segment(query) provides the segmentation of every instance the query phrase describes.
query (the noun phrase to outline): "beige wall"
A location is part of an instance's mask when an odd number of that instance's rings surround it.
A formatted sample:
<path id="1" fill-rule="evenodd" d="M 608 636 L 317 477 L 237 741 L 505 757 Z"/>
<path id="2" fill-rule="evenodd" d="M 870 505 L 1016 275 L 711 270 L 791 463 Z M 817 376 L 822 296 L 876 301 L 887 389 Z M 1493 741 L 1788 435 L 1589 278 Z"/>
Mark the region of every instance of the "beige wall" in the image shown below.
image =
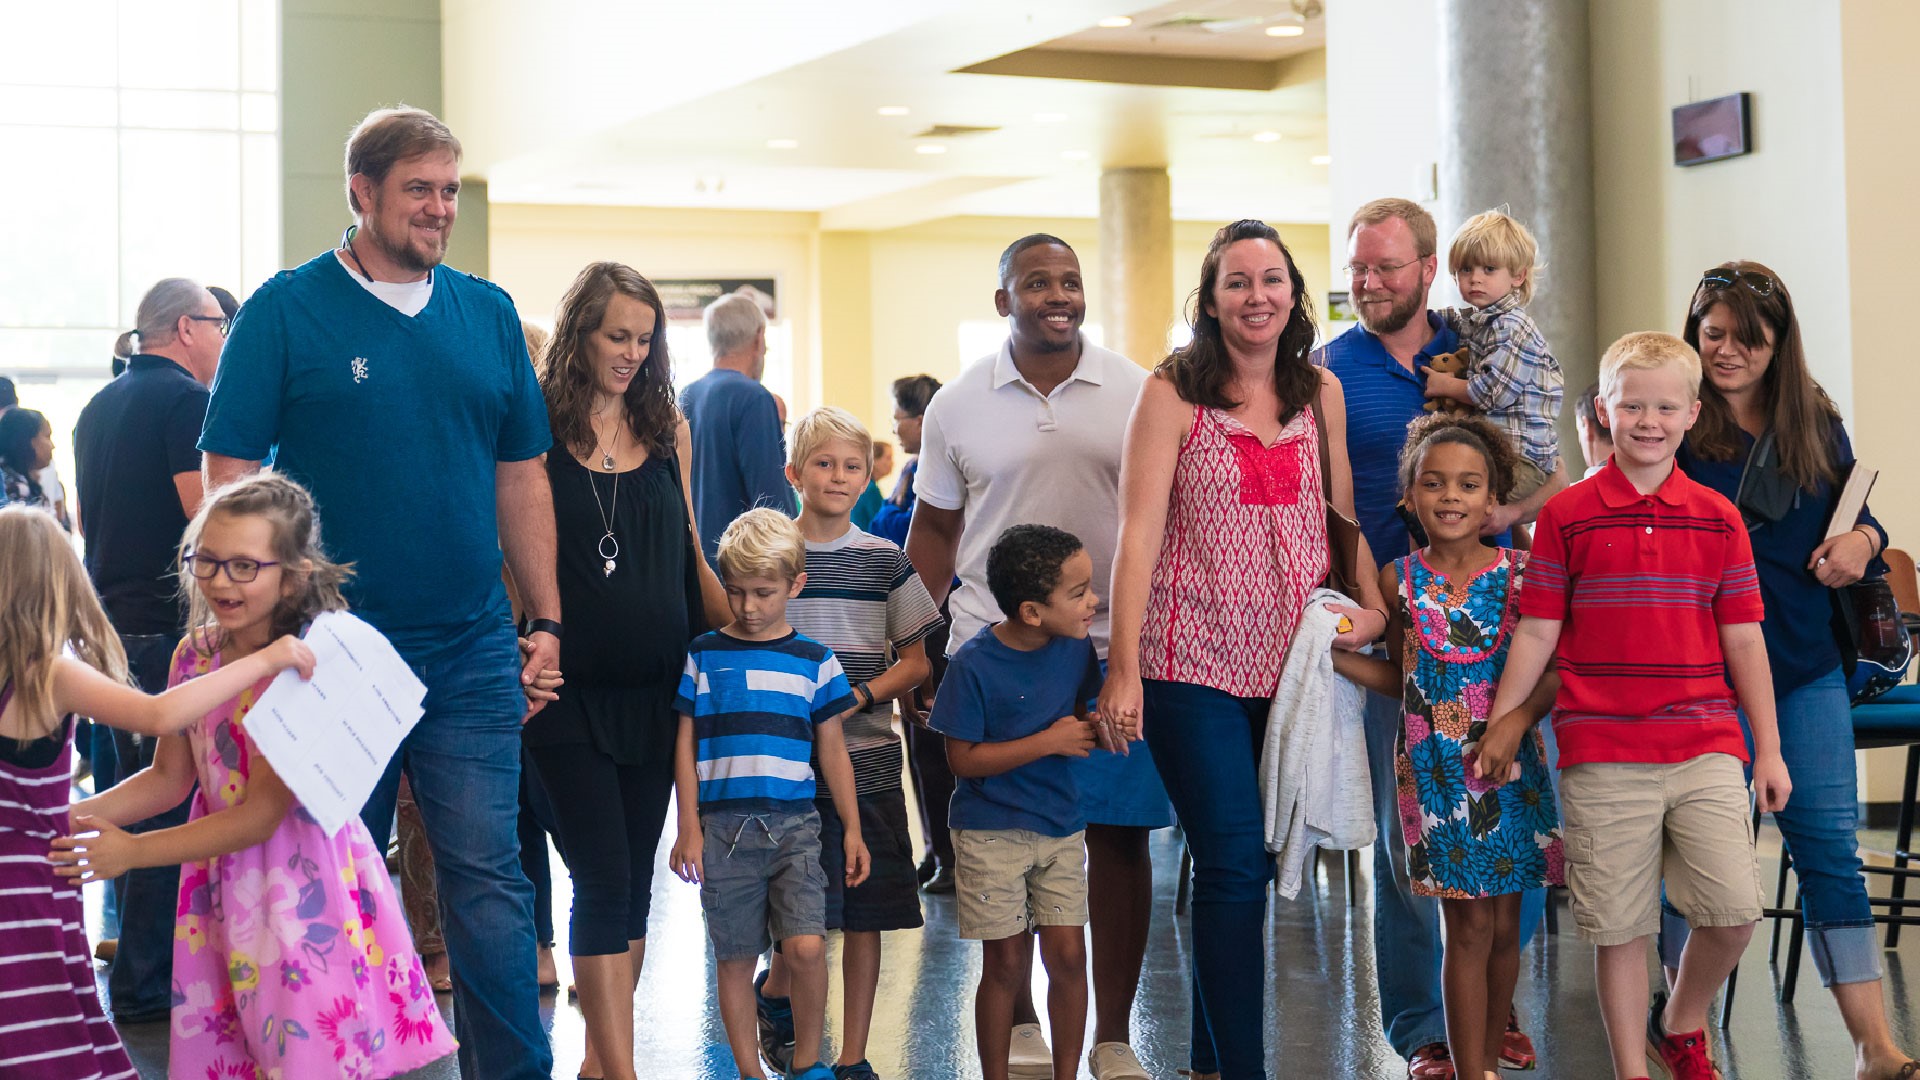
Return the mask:
<path id="1" fill-rule="evenodd" d="M 891 380 L 923 371 L 947 381 L 961 368 L 960 329 L 964 323 L 997 320 L 993 305 L 997 260 L 1008 241 L 1033 231 L 1054 232 L 1076 248 L 1091 279 L 1098 256 L 1096 221 L 956 217 L 900 229 L 869 232 L 819 231 L 817 214 L 496 204 L 490 210 L 491 259 L 494 278 L 511 292 L 523 314 L 546 322 L 579 267 L 597 259 L 616 259 L 656 277 L 765 275 L 778 277 L 781 307 L 793 321 L 794 413 L 822 404 L 838 404 L 857 413 L 880 438 L 890 438 Z M 1175 223 L 1175 311 L 1182 311 L 1215 223 Z M 1278 225 L 1305 274 L 1323 313 L 1326 287 L 1319 278 L 1329 259 L 1324 225 Z M 1149 366 L 1159 357 L 1134 357 Z"/>

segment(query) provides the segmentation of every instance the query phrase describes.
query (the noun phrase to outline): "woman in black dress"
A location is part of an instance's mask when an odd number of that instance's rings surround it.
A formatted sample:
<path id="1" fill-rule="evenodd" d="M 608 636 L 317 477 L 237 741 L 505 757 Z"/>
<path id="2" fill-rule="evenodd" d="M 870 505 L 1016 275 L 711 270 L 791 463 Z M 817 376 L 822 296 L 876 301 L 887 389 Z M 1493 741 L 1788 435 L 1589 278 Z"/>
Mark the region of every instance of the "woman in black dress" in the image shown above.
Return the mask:
<path id="1" fill-rule="evenodd" d="M 653 285 L 630 267 L 605 261 L 584 268 L 562 301 L 540 375 L 555 441 L 546 458 L 556 517 L 558 579 L 568 632 L 562 644 L 561 669 L 567 675 L 557 699 L 530 719 L 523 738 L 538 775 L 552 797 L 556 838 L 574 883 L 569 949 L 589 1040 L 580 1075 L 633 1079 L 633 994 L 644 956 L 652 870 L 672 787 L 676 719 L 672 703 L 690 639 L 727 611 L 725 593 L 698 552 L 688 497 L 688 426 L 674 404 L 662 303 Z"/>

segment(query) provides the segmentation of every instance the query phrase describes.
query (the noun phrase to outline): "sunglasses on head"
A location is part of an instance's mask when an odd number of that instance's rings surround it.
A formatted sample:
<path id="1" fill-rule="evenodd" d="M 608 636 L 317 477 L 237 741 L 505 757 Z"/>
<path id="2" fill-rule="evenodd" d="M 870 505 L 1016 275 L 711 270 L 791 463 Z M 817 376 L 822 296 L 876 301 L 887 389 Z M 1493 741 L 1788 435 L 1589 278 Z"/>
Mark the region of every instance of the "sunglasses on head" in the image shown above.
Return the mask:
<path id="1" fill-rule="evenodd" d="M 1755 295 L 1764 298 L 1772 296 L 1776 288 L 1774 279 L 1762 273 L 1721 267 L 1706 271 L 1701 280 L 1701 287 L 1715 291 L 1732 287 L 1737 283 L 1742 285 Z"/>

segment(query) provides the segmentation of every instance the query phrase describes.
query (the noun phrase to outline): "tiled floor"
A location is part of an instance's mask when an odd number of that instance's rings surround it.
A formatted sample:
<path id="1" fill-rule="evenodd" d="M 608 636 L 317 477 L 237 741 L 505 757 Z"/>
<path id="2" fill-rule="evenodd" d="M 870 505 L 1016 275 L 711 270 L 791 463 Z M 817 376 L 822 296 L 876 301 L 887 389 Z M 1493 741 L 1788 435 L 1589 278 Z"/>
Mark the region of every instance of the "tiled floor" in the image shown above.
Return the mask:
<path id="1" fill-rule="evenodd" d="M 1348 907 L 1344 871 L 1330 857 L 1310 896 L 1274 905 L 1269 934 L 1273 973 L 1268 1009 L 1274 1077 L 1399 1078 L 1405 1068 L 1380 1035 L 1365 881 L 1358 906 Z M 954 937 L 951 898 L 928 898 L 925 930 L 888 935 L 870 1058 L 885 1078 L 914 1080 L 979 1077 L 973 1058 L 970 1005 L 979 949 Z M 721 1080 L 735 1076 L 723 1045 L 696 888 L 676 880 L 662 867 L 656 876 L 651 947 L 636 1003 L 639 1075 L 664 1080 Z M 1731 1029 L 1716 1050 L 1729 1080 L 1845 1080 L 1852 1075 L 1850 1051 L 1834 1005 L 1807 963 L 1794 1005 L 1776 1005 L 1763 932 L 1747 954 Z M 1525 955 L 1518 1008 L 1541 1053 L 1541 1077 L 1601 1080 L 1610 1077 L 1594 999 L 1590 949 L 1576 940 L 1564 918 L 1561 936 L 1540 939 Z M 1135 1014 L 1135 1045 L 1154 1078 L 1171 1078 L 1185 1060 L 1188 1005 L 1185 970 L 1188 924 L 1172 912 L 1177 852 L 1168 833 L 1155 846 L 1161 900 Z M 1910 1048 L 1920 1046 L 1920 1020 L 1907 976 L 1920 971 L 1920 934 L 1909 933 L 1897 953 L 1886 955 L 1895 1034 Z M 573 1076 L 580 1061 L 585 1033 L 578 1011 L 552 995 L 542 1001 L 556 1051 L 556 1076 Z M 166 1026 L 130 1026 L 122 1031 L 145 1077 L 165 1075 Z M 412 1076 L 449 1079 L 457 1074 L 450 1060 Z M 1763 873 L 1771 884 L 1776 840 L 1768 829 Z M 1866 844 L 1884 850 L 1892 843 L 1886 833 L 1867 833 Z M 567 899 L 563 890 L 558 907 L 563 937 Z M 565 876 L 556 859 L 556 886 L 564 890 Z M 836 990 L 829 1016 L 840 1008 Z"/>

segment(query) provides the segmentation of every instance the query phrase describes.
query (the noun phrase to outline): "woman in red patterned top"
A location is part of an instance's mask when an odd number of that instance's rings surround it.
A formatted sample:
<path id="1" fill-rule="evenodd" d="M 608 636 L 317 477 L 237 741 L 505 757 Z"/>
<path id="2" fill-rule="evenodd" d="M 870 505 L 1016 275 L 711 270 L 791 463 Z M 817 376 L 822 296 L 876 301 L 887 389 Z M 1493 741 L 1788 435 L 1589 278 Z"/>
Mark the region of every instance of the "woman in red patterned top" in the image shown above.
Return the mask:
<path id="1" fill-rule="evenodd" d="M 1130 421 L 1121 479 L 1121 532 L 1113 580 L 1111 666 L 1099 705 L 1106 716 L 1141 715 L 1154 759 L 1187 832 L 1195 869 L 1193 1073 L 1233 1080 L 1264 1079 L 1265 903 L 1273 862 L 1265 847 L 1257 759 L 1289 639 L 1311 592 L 1327 577 L 1329 560 L 1321 472 L 1330 469 L 1333 502 L 1351 516 L 1352 482 L 1345 450 L 1345 410 L 1338 379 L 1308 360 L 1315 336 L 1309 297 L 1292 256 L 1270 225 L 1245 219 L 1220 229 L 1206 251 L 1192 315 L 1193 341 L 1167 358 L 1145 385 Z M 1334 643 L 1352 649 L 1379 636 L 1386 621 L 1370 554 L 1362 547 L 1360 607 L 1341 608 L 1354 626 Z M 1312 402 L 1318 395 L 1331 459 L 1323 462 Z"/>

